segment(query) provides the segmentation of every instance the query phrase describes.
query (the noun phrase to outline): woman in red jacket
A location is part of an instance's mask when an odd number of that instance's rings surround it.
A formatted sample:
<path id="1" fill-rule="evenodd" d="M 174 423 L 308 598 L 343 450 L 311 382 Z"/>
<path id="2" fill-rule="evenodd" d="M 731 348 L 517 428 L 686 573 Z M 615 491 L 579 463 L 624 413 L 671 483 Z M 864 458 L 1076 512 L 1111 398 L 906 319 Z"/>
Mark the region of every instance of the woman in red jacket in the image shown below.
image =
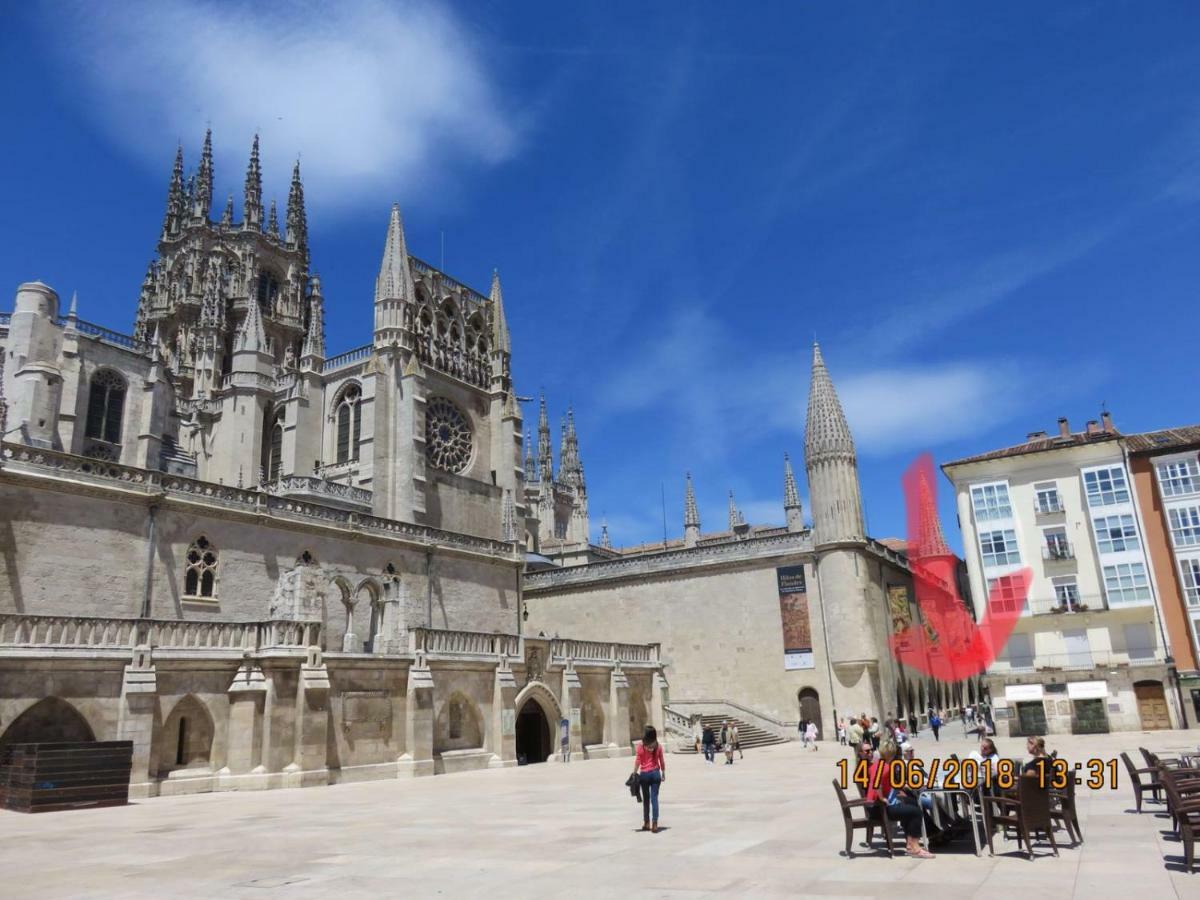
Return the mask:
<path id="1" fill-rule="evenodd" d="M 885 741 L 880 746 L 880 759 L 870 765 L 867 800 L 885 803 L 889 819 L 900 820 L 905 832 L 907 852 L 913 857 L 923 859 L 934 859 L 934 855 L 920 846 L 921 825 L 923 813 L 919 805 L 892 785 L 890 777 L 891 763 L 896 758 L 897 747 L 892 741 Z"/>
<path id="2" fill-rule="evenodd" d="M 663 749 L 657 740 L 656 728 L 647 724 L 644 733 L 643 741 L 637 746 L 633 772 L 639 777 L 643 802 L 644 822 L 642 831 L 658 832 L 659 804 L 658 797 L 660 784 L 665 781 L 665 759 Z"/>

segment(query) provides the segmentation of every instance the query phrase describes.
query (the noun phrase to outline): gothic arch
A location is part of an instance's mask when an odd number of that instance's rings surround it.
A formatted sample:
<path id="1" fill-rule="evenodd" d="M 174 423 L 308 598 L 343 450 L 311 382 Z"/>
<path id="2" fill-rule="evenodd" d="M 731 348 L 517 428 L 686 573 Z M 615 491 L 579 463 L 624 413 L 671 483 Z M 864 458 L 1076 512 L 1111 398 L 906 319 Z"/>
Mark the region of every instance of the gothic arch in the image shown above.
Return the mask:
<path id="1" fill-rule="evenodd" d="M 367 652 L 372 652 L 376 640 L 380 635 L 382 629 L 384 608 L 383 603 L 384 592 L 378 581 L 373 576 L 361 579 L 355 590 L 353 602 L 353 614 L 354 622 L 348 626 L 362 641 L 363 649 Z"/>
<path id="2" fill-rule="evenodd" d="M 214 734 L 215 730 L 213 720 L 206 707 L 194 694 L 188 694 L 175 704 L 163 727 L 159 757 L 159 774 L 164 775 L 171 771 L 182 769 L 204 769 L 210 767 Z"/>
<path id="3" fill-rule="evenodd" d="M 517 695 L 514 701 L 514 708 L 518 714 L 526 702 L 531 699 L 538 703 L 552 727 L 556 727 L 564 717 L 558 700 L 548 686 L 538 681 L 530 681 Z"/>
<path id="4" fill-rule="evenodd" d="M 352 625 L 353 591 L 349 582 L 343 575 L 334 575 L 328 585 L 336 591 L 326 591 L 326 650 L 343 650 L 345 636 L 350 632 Z"/>
<path id="5" fill-rule="evenodd" d="M 807 721 L 816 723 L 819 738 L 823 738 L 823 721 L 819 693 L 811 687 L 806 687 L 798 691 L 798 699 L 801 718 Z"/>
<path id="6" fill-rule="evenodd" d="M 483 719 L 477 703 L 460 691 L 455 691 L 446 700 L 439 711 L 436 719 L 434 736 L 436 752 L 482 748 L 484 743 Z"/>
<path id="7" fill-rule="evenodd" d="M 96 740 L 94 732 L 84 715 L 68 702 L 57 697 L 52 696 L 33 703 L 17 716 L 0 736 L 0 747 L 16 743 L 51 742 L 88 742 Z"/>

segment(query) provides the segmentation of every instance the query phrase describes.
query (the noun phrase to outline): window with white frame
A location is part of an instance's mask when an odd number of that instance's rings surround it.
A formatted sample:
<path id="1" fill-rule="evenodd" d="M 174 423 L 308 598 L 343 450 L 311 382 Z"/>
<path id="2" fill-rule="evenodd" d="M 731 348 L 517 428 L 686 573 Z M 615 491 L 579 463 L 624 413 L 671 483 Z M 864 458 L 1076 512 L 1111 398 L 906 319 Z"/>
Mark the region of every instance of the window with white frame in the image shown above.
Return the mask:
<path id="1" fill-rule="evenodd" d="M 1063 508 L 1056 484 L 1050 483 L 1035 485 L 1036 497 L 1036 511 L 1041 514 L 1059 513 Z"/>
<path id="2" fill-rule="evenodd" d="M 1140 544 L 1134 519 L 1132 515 L 1097 516 L 1092 520 L 1096 536 L 1099 553 L 1111 553 L 1140 549 Z"/>
<path id="3" fill-rule="evenodd" d="M 1194 558 L 1190 559 L 1183 559 L 1180 563 L 1186 601 L 1188 606 L 1194 608 L 1200 608 L 1200 559 Z"/>
<path id="4" fill-rule="evenodd" d="M 1124 469 L 1119 466 L 1083 472 L 1086 493 L 1089 506 L 1107 506 L 1130 501 L 1130 497 Z"/>
<path id="5" fill-rule="evenodd" d="M 1164 496 L 1180 496 L 1195 493 L 1200 493 L 1200 462 L 1194 459 L 1189 459 L 1159 464 L 1156 468 L 1161 491 Z"/>
<path id="6" fill-rule="evenodd" d="M 1009 613 L 1027 611 L 1027 591 L 1023 579 L 1018 579 L 1011 576 L 1003 576 L 987 580 L 989 608 L 998 613 Z"/>
<path id="7" fill-rule="evenodd" d="M 980 542 L 983 565 L 987 567 L 1019 564 L 1021 561 L 1014 530 L 1007 529 L 996 531 L 980 533 Z"/>
<path id="8" fill-rule="evenodd" d="M 1109 603 L 1117 605 L 1150 600 L 1149 583 L 1144 563 L 1124 563 L 1103 567 L 1105 590 Z"/>
<path id="9" fill-rule="evenodd" d="M 973 509 L 976 521 L 987 521 L 1012 518 L 1012 512 L 1007 485 L 1003 483 L 972 486 L 971 491 Z"/>
<path id="10" fill-rule="evenodd" d="M 1178 547 L 1200 545 L 1200 506 L 1168 509 L 1168 515 L 1173 543 Z"/>
<path id="11" fill-rule="evenodd" d="M 1047 529 L 1044 533 L 1046 552 L 1046 558 L 1053 560 L 1067 560 L 1074 557 L 1064 528 Z"/>
<path id="12" fill-rule="evenodd" d="M 1059 606 L 1069 609 L 1075 608 L 1080 602 L 1077 581 L 1073 575 L 1052 579 L 1056 599 Z"/>

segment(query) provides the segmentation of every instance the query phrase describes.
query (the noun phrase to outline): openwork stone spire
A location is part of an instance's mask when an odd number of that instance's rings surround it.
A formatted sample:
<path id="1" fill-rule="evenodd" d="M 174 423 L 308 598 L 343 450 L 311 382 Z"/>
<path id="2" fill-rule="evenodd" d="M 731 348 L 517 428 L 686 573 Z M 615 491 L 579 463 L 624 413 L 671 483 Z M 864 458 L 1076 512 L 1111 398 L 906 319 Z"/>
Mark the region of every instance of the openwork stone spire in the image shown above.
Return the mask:
<path id="1" fill-rule="evenodd" d="M 533 452 L 533 446 L 531 434 L 527 429 L 524 435 L 524 476 L 526 484 L 531 485 L 537 480 L 537 468 L 535 458 Z"/>
<path id="2" fill-rule="evenodd" d="M 787 527 L 790 532 L 803 531 L 803 517 L 801 501 L 795 477 L 789 456 L 785 452 L 784 457 L 784 507 Z"/>
<path id="3" fill-rule="evenodd" d="M 737 508 L 733 490 L 729 491 L 728 508 L 728 527 L 731 532 L 737 529 L 739 526 L 744 524 L 744 517 Z"/>
<path id="4" fill-rule="evenodd" d="M 181 143 L 177 149 L 169 186 L 166 210 L 163 227 L 163 237 L 178 233 L 181 217 L 185 210 L 183 149 Z"/>
<path id="5" fill-rule="evenodd" d="M 244 201 L 243 228 L 261 230 L 263 222 L 262 191 L 262 175 L 259 154 L 259 136 L 255 133 L 244 185 Z"/>
<path id="6" fill-rule="evenodd" d="M 223 228 L 227 228 L 231 227 L 233 223 L 234 201 L 233 194 L 227 195 L 227 201 L 219 223 Z"/>
<path id="7" fill-rule="evenodd" d="M 690 527 L 699 528 L 701 523 L 696 500 L 691 473 L 687 472 L 685 480 L 685 499 L 684 522 L 685 530 Z"/>
<path id="8" fill-rule="evenodd" d="M 545 395 L 541 394 L 539 404 L 538 445 L 537 464 L 543 482 L 552 482 L 554 478 L 554 467 L 553 454 Z"/>
<path id="9" fill-rule="evenodd" d="M 855 458 L 855 446 L 843 410 L 827 370 L 818 344 L 814 342 L 811 379 L 805 438 L 806 462 L 811 463 L 825 458 L 842 457 Z"/>
<path id="10" fill-rule="evenodd" d="M 604 549 L 612 549 L 611 541 L 606 522 L 602 526 L 600 538 L 600 547 Z"/>
<path id="11" fill-rule="evenodd" d="M 268 220 L 267 233 L 271 236 L 276 238 L 280 237 L 279 225 L 277 211 L 277 205 L 275 199 L 272 199 L 270 206 Z"/>
<path id="12" fill-rule="evenodd" d="M 192 217 L 207 221 L 210 213 L 212 202 L 214 178 L 214 173 L 211 134 L 211 129 L 207 129 L 202 149 L 196 183 L 192 201 Z"/>
<path id="13" fill-rule="evenodd" d="M 691 475 L 688 471 L 685 480 L 684 538 L 685 547 L 695 547 L 699 539 L 701 523 Z"/>
<path id="14" fill-rule="evenodd" d="M 298 249 L 303 253 L 306 269 L 309 262 L 307 240 L 307 221 L 302 180 L 301 180 L 299 159 L 294 164 L 287 206 L 285 226 L 286 230 L 285 239 L 287 244 Z"/>

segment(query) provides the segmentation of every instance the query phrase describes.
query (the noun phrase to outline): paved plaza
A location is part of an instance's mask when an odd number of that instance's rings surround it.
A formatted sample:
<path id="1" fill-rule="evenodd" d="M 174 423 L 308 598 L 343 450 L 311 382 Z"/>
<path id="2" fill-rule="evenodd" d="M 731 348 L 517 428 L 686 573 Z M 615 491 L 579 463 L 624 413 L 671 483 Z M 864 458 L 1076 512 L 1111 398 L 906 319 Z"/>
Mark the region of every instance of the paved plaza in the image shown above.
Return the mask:
<path id="1" fill-rule="evenodd" d="M 815 753 L 792 744 L 751 751 L 733 767 L 707 764 L 698 756 L 671 756 L 662 796 L 664 832 L 640 833 L 640 810 L 622 784 L 630 764 L 626 759 L 544 765 L 431 778 L 256 793 L 222 793 L 140 801 L 127 807 L 35 815 L 0 812 L 0 868 L 5 898 L 34 897 L 384 897 L 694 896 L 699 895 L 934 898 L 1200 897 L 1200 876 L 1181 871 L 1182 846 L 1163 835 L 1170 822 L 1153 811 L 1136 816 L 1124 769 L 1118 791 L 1081 789 L 1078 800 L 1085 845 L 1030 862 L 1000 839 L 995 858 L 977 858 L 969 846 L 943 851 L 932 861 L 867 856 L 842 857 L 843 831 L 831 783 L 841 748 L 827 743 Z M 1195 747 L 1196 733 L 1161 732 L 1054 738 L 1049 744 L 1071 759 L 1110 755 L 1143 744 L 1157 750 Z M 936 746 L 926 732 L 918 742 L 920 755 L 970 751 L 970 741 L 945 734 Z M 1018 756 L 1023 740 L 1000 740 L 1001 754 Z"/>

